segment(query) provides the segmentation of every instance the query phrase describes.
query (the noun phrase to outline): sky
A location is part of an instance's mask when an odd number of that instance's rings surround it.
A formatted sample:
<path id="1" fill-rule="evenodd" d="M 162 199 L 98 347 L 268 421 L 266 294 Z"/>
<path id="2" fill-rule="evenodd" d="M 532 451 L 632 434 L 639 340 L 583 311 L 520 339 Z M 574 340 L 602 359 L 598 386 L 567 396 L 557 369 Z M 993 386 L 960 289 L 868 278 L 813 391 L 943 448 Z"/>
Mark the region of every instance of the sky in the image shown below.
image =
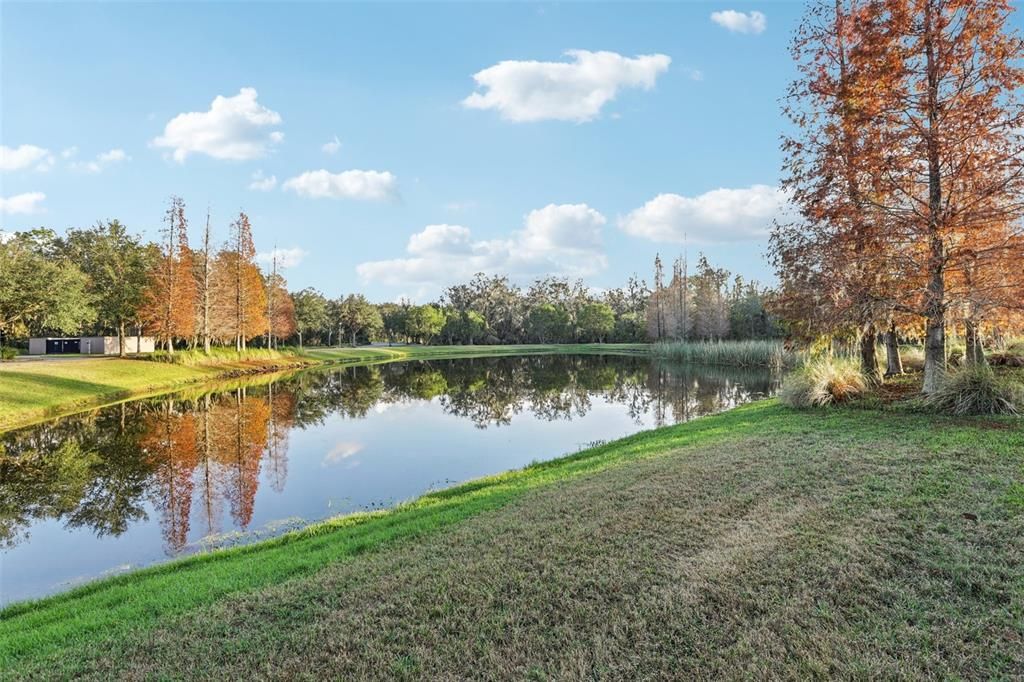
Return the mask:
<path id="1" fill-rule="evenodd" d="M 116 218 L 136 232 L 155 240 L 170 194 L 185 198 L 195 246 L 208 206 L 218 242 L 241 209 L 249 215 L 263 263 L 276 248 L 291 289 L 315 287 L 332 297 L 359 291 L 378 301 L 432 298 L 478 271 L 508 275 L 521 284 L 546 275 L 581 277 L 596 290 L 619 286 L 634 272 L 650 281 L 653 257 L 704 252 L 715 264 L 768 283 L 773 277 L 764 255 L 771 222 L 785 207 L 779 183 L 780 99 L 794 73 L 787 46 L 804 6 L 800 2 L 518 3 L 19 3 L 2 1 L 0 14 L 0 228 L 8 232 L 46 225 L 60 232 Z"/>

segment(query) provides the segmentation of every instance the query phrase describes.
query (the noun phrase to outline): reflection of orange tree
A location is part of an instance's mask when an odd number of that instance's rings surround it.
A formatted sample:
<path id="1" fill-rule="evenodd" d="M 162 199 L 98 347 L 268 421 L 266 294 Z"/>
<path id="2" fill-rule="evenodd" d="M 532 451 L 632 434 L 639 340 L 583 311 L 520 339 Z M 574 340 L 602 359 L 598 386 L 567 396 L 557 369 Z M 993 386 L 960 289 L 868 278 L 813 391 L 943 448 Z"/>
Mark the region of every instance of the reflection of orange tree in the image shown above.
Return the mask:
<path id="1" fill-rule="evenodd" d="M 266 452 L 266 460 L 272 489 L 276 492 L 283 492 L 288 470 L 288 459 L 287 455 L 289 430 L 294 426 L 298 397 L 294 391 L 283 391 L 272 382 L 267 387 L 267 401 L 270 419 L 267 431 L 268 437 Z"/>
<path id="2" fill-rule="evenodd" d="M 196 442 L 195 415 L 190 411 L 179 411 L 174 401 L 165 399 L 157 410 L 145 416 L 146 428 L 139 444 L 145 456 L 153 465 L 153 489 L 154 505 L 161 511 L 161 525 L 168 553 L 176 553 L 185 545 L 189 529 L 193 489 L 193 473 L 198 461 Z"/>
<path id="3" fill-rule="evenodd" d="M 215 458 L 221 466 L 225 477 L 223 483 L 224 496 L 228 501 L 234 523 L 244 528 L 251 522 L 255 497 L 258 488 L 261 458 L 267 444 L 268 427 L 271 411 L 266 401 L 257 399 L 248 399 L 245 388 L 238 388 L 230 394 L 221 396 L 213 407 L 211 413 L 214 429 Z"/>

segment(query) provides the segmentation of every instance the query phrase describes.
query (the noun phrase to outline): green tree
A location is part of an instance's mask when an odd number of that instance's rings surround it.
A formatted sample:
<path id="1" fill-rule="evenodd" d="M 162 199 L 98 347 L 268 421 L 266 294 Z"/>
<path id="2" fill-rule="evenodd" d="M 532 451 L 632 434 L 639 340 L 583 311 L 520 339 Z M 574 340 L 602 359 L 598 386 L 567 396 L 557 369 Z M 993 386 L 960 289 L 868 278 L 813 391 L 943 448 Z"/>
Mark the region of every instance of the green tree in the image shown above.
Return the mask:
<path id="1" fill-rule="evenodd" d="M 153 244 L 144 244 L 136 235 L 131 235 L 119 221 L 115 220 L 87 229 L 71 229 L 63 240 L 58 240 L 57 248 L 60 254 L 78 265 L 89 279 L 88 291 L 94 302 L 97 326 L 104 331 L 116 331 L 119 341 L 119 354 L 123 357 L 126 353 L 126 327 L 131 324 L 138 324 L 149 280 L 149 273 L 159 255 L 158 249 Z"/>
<path id="2" fill-rule="evenodd" d="M 296 328 L 299 338 L 299 346 L 302 347 L 304 336 L 321 333 L 329 324 L 327 299 L 317 290 L 313 288 L 307 288 L 292 294 L 295 313 Z"/>
<path id="3" fill-rule="evenodd" d="M 384 322 L 378 309 L 361 294 L 351 294 L 341 303 L 339 312 L 341 327 L 349 336 L 353 346 L 357 344 L 358 339 L 362 338 L 369 342 L 373 340 L 384 328 Z"/>
<path id="4" fill-rule="evenodd" d="M 406 330 L 408 335 L 420 343 L 430 343 L 441 331 L 446 320 L 440 309 L 433 305 L 428 304 L 420 306 L 414 306 L 409 309 L 406 319 Z"/>
<path id="5" fill-rule="evenodd" d="M 570 334 L 570 316 L 564 308 L 548 303 L 541 303 L 531 308 L 526 318 L 526 329 L 532 339 L 541 343 L 548 343 L 563 340 Z"/>
<path id="6" fill-rule="evenodd" d="M 603 342 L 613 331 L 615 327 L 615 316 L 611 307 L 605 304 L 596 302 L 582 304 L 577 314 L 577 329 L 581 340 Z"/>
<path id="7" fill-rule="evenodd" d="M 69 259 L 55 252 L 57 237 L 52 231 L 45 228 L 16 233 L 5 241 L 0 241 L 0 346 L 6 337 L 27 335 L 47 330 L 68 333 L 79 331 L 82 326 L 92 323 L 96 317 L 91 298 L 87 293 L 88 280 L 83 272 Z"/>
<path id="8" fill-rule="evenodd" d="M 481 314 L 473 310 L 461 312 L 449 309 L 442 333 L 448 343 L 472 344 L 484 338 L 486 331 L 486 322 Z"/>

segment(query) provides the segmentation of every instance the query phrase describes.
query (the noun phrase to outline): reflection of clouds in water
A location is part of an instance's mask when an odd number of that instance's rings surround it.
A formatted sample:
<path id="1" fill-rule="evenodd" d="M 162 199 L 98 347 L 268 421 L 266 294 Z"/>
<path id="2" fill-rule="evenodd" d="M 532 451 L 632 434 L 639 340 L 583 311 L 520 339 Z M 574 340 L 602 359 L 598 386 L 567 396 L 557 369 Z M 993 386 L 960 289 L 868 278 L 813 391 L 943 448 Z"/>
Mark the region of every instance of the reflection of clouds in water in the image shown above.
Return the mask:
<path id="1" fill-rule="evenodd" d="M 341 441 L 336 444 L 326 455 L 323 460 L 322 466 L 336 465 L 353 456 L 363 450 L 364 446 L 362 443 L 351 441 Z"/>

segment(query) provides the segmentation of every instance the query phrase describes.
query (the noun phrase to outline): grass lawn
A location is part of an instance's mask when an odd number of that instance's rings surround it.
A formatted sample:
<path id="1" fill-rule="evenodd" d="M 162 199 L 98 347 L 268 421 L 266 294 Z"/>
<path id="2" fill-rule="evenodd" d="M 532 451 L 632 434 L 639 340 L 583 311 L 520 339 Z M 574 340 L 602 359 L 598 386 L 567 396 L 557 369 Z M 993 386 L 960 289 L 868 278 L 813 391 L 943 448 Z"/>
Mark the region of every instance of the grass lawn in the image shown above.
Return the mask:
<path id="1" fill-rule="evenodd" d="M 0 676 L 174 678 L 659 679 L 701 677 L 1010 678 L 1024 676 L 1024 423 L 1018 418 L 969 419 L 867 409 L 793 411 L 767 400 L 680 426 L 647 432 L 565 458 L 444 490 L 392 511 L 345 518 L 279 539 L 148 569 L 0 612 Z"/>
<path id="2" fill-rule="evenodd" d="M 188 366 L 134 359 L 106 358 L 72 358 L 0 363 L 0 431 L 122 400 L 174 390 L 190 383 L 257 371 L 278 369 L 287 364 L 350 363 L 368 364 L 409 359 L 445 358 L 538 353 L 646 352 L 646 344 L 567 344 L 563 345 L 498 346 L 420 346 L 311 349 L 284 353 L 277 359 L 236 361 L 222 355 L 214 363 Z"/>

